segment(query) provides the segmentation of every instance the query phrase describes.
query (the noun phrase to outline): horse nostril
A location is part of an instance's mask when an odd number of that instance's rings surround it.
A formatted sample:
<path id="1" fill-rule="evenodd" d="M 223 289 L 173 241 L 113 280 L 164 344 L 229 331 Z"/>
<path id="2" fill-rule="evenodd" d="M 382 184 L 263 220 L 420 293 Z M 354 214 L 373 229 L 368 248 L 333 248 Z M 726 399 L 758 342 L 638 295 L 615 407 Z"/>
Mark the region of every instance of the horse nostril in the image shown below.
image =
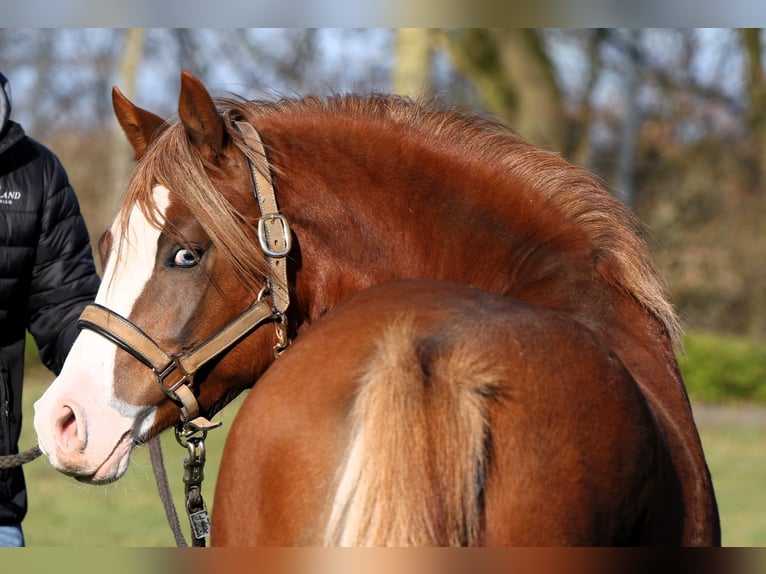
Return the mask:
<path id="1" fill-rule="evenodd" d="M 79 436 L 78 429 L 77 418 L 73 409 L 68 406 L 63 406 L 61 415 L 58 420 L 58 445 L 61 450 L 68 453 L 76 448 L 81 448 L 82 441 Z"/>

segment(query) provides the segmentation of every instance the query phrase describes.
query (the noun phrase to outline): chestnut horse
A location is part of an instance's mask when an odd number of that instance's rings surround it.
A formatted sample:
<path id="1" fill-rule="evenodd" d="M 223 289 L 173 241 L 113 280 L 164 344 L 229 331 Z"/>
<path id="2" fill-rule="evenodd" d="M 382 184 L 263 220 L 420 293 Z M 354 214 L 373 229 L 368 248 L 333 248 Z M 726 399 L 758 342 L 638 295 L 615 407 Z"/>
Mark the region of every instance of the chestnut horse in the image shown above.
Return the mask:
<path id="1" fill-rule="evenodd" d="M 95 304 L 83 314 L 83 327 L 59 376 L 34 407 L 39 445 L 55 468 L 92 484 L 117 480 L 125 471 L 132 448 L 179 421 L 206 420 L 244 389 L 251 388 L 289 342 L 342 301 L 368 287 L 397 278 L 430 278 L 468 284 L 503 296 L 532 320 L 539 311 L 541 324 L 578 325 L 572 334 L 550 334 L 558 348 L 548 350 L 576 362 L 585 329 L 606 355 L 591 365 L 597 371 L 614 355 L 640 392 L 633 415 L 646 408 L 655 424 L 663 476 L 651 507 L 661 509 L 665 526 L 662 543 L 713 545 L 721 543 L 714 491 L 674 352 L 681 329 L 632 214 L 589 174 L 528 143 L 495 122 L 453 109 L 442 109 L 390 96 L 341 96 L 264 101 L 214 100 L 199 80 L 182 71 L 177 122 L 169 122 L 132 104 L 116 89 L 112 92 L 116 116 L 134 149 L 137 165 L 118 215 L 99 245 L 106 271 Z M 512 476 L 493 478 L 529 484 L 550 479 L 532 474 L 523 453 L 509 447 L 517 458 Z M 536 353 L 525 369 L 546 372 L 551 357 Z M 600 411 L 592 411 L 591 424 L 601 426 Z M 538 420 L 540 434 L 551 425 L 551 419 Z M 513 544 L 516 539 L 497 536 L 492 542 Z"/>

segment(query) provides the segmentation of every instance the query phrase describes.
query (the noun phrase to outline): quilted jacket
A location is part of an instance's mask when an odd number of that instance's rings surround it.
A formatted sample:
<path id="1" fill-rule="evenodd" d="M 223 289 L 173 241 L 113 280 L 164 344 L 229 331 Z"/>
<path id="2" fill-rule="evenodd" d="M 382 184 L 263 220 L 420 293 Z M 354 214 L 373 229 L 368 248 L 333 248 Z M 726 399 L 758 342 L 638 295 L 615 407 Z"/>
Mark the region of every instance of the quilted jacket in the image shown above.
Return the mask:
<path id="1" fill-rule="evenodd" d="M 36 341 L 43 363 L 57 374 L 77 334 L 76 320 L 85 305 L 93 300 L 99 285 L 88 234 L 75 194 L 58 159 L 50 150 L 26 135 L 21 126 L 10 120 L 11 99 L 7 81 L 0 73 L 0 227 L 0 455 L 17 453 L 22 418 L 21 404 L 26 330 L 30 332 Z M 21 469 L 0 470 L 0 524 L 20 523 L 27 510 L 26 487 Z"/>

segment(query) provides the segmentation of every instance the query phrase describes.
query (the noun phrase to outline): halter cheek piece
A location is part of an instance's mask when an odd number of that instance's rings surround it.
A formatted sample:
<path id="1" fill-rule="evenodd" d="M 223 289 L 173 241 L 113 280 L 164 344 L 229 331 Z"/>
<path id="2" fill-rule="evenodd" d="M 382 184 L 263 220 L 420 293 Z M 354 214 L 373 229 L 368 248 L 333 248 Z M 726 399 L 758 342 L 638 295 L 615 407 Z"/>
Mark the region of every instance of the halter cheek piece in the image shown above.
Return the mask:
<path id="1" fill-rule="evenodd" d="M 151 338 L 132 322 L 107 308 L 95 303 L 87 306 L 82 313 L 78 323 L 80 327 L 89 329 L 105 337 L 146 365 L 152 370 L 163 393 L 180 407 L 181 419 L 185 422 L 195 418 L 195 424 L 200 427 L 209 423 L 199 419 L 199 406 L 191 389 L 194 375 L 202 366 L 235 344 L 262 323 L 275 320 L 280 317 L 260 295 L 258 300 L 249 308 L 214 335 L 193 349 L 181 354 L 169 354 L 162 350 Z"/>
<path id="2" fill-rule="evenodd" d="M 179 406 L 181 421 L 195 430 L 206 430 L 217 425 L 199 415 L 199 405 L 192 390 L 195 373 L 204 365 L 234 345 L 263 323 L 272 322 L 276 327 L 277 342 L 274 348 L 275 357 L 288 346 L 286 312 L 289 302 L 285 258 L 291 249 L 291 232 L 286 219 L 278 211 L 267 159 L 260 136 L 253 126 L 244 122 L 233 122 L 237 129 L 243 134 L 246 144 L 262 161 L 255 165 L 248 159 L 254 196 L 257 201 L 261 214 L 258 224 L 259 241 L 269 263 L 271 274 L 255 302 L 246 310 L 216 333 L 191 350 L 177 354 L 166 353 L 141 329 L 126 318 L 103 306 L 95 303 L 88 305 L 81 314 L 78 324 L 81 329 L 89 329 L 106 338 L 133 356 L 152 370 L 163 393 Z M 270 303 L 263 298 L 268 291 Z"/>

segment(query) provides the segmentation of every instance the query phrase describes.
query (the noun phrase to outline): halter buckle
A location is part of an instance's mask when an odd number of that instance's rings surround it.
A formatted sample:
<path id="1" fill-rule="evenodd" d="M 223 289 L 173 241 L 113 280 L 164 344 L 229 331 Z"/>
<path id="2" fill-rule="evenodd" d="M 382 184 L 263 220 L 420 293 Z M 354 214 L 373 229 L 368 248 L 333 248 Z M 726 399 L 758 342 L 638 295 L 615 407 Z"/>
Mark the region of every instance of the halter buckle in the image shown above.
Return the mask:
<path id="1" fill-rule="evenodd" d="M 258 221 L 258 237 L 261 248 L 267 256 L 278 258 L 286 256 L 289 252 L 291 248 L 291 234 L 288 222 L 283 215 L 276 213 L 272 213 L 261 216 Z M 277 221 L 280 225 L 281 237 L 276 237 L 271 241 L 269 235 L 266 225 Z M 272 246 L 272 242 L 274 246 L 283 245 L 282 250 Z"/>

